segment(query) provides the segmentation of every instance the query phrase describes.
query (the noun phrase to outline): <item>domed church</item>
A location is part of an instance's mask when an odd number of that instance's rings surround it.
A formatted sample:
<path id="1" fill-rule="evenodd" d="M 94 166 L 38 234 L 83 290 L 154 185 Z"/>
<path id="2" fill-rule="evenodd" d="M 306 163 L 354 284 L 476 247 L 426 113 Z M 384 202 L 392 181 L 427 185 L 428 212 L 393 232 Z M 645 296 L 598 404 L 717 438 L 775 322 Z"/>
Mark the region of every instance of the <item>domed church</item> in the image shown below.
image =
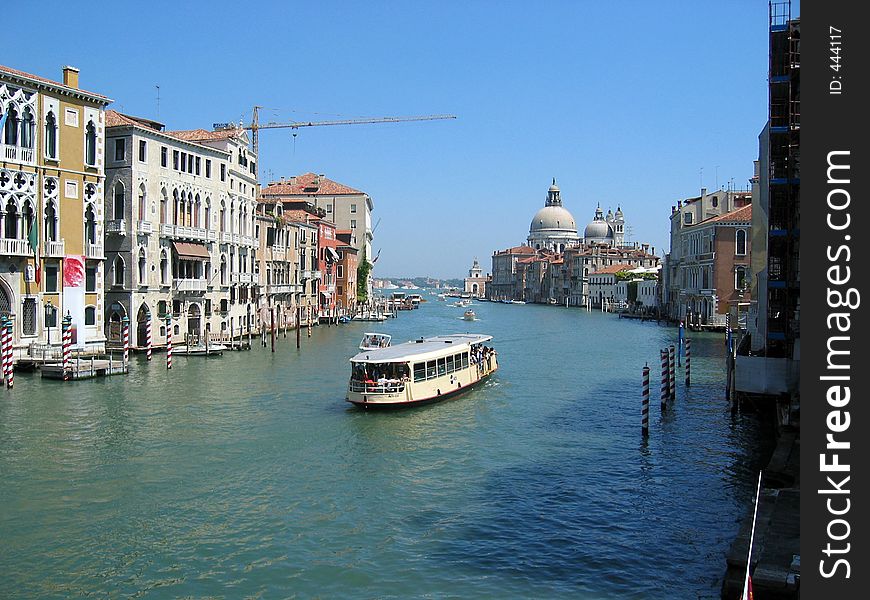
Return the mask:
<path id="1" fill-rule="evenodd" d="M 559 189 L 554 178 L 552 184 L 549 188 L 545 206 L 536 213 L 531 222 L 528 240 L 528 245 L 537 250 L 548 250 L 554 252 L 563 252 L 565 248 L 577 245 L 580 240 L 574 218 L 570 212 L 563 208 Z"/>
<path id="2" fill-rule="evenodd" d="M 579 234 L 573 215 L 562 206 L 561 193 L 554 180 L 549 188 L 545 206 L 536 213 L 531 222 L 528 239 L 528 245 L 537 250 L 545 250 L 560 253 L 569 247 L 591 244 L 605 244 L 621 248 L 624 243 L 625 218 L 619 206 L 615 214 L 609 210 L 605 216 L 599 204 L 596 209 L 594 219 L 586 226 L 582 238 Z"/>
<path id="3" fill-rule="evenodd" d="M 624 232 L 625 224 L 624 215 L 619 206 L 615 214 L 609 209 L 605 218 L 599 203 L 596 209 L 594 218 L 586 227 L 584 231 L 583 240 L 583 244 L 602 243 L 619 247 L 624 246 Z"/>

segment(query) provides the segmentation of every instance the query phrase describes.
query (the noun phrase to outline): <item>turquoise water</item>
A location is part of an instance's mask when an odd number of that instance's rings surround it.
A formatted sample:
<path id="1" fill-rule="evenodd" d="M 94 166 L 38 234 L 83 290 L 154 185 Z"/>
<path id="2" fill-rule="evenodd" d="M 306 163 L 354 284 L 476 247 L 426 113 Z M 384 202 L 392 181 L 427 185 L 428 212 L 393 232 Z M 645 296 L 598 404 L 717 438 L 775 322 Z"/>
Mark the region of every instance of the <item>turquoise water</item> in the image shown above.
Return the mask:
<path id="1" fill-rule="evenodd" d="M 725 553 L 752 498 L 764 433 L 752 415 L 731 416 L 724 394 L 722 335 L 693 336 L 693 384 L 687 393 L 680 382 L 676 405 L 663 416 L 658 404 L 658 349 L 674 340 L 674 329 L 593 312 L 537 305 L 475 304 L 478 322 L 461 321 L 462 310 L 437 301 L 433 300 L 388 322 L 316 327 L 297 352 L 294 333 L 277 339 L 275 354 L 261 347 L 213 358 L 175 356 L 171 372 L 159 354 L 151 364 L 136 356 L 128 376 L 63 384 L 19 372 L 14 390 L 0 392 L 0 598 L 128 597 L 463 598 L 718 598 Z M 493 334 L 502 368 L 484 385 L 457 399 L 406 411 L 370 414 L 344 402 L 349 364 L 364 331 L 383 331 L 399 341 L 425 335 L 471 331 Z M 652 366 L 651 436 L 644 443 L 640 430 L 640 373 L 645 360 Z"/>

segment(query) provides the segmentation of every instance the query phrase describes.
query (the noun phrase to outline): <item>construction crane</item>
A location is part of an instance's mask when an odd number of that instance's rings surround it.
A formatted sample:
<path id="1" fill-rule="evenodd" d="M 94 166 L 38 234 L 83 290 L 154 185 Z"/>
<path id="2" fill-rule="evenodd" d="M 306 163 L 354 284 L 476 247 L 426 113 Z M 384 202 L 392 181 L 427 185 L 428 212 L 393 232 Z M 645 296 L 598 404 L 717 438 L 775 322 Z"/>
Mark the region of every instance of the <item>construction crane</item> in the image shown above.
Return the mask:
<path id="1" fill-rule="evenodd" d="M 242 128 L 252 131 L 252 150 L 258 156 L 258 133 L 261 129 L 284 128 L 298 129 L 303 127 L 368 124 L 435 120 L 456 119 L 456 115 L 431 115 L 400 117 L 387 117 L 318 121 L 293 121 L 284 123 L 270 122 L 260 124 L 259 119 L 259 110 L 263 106 L 254 106 L 251 125 Z M 218 124 L 215 124 L 216 129 Z"/>

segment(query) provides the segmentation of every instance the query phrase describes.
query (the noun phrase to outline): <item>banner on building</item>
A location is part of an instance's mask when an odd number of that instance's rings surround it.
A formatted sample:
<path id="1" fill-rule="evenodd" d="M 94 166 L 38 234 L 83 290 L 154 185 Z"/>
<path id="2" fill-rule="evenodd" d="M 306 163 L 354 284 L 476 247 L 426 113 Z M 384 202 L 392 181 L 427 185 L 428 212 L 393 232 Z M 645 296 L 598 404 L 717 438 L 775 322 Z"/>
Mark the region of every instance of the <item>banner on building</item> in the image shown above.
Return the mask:
<path id="1" fill-rule="evenodd" d="M 65 256 L 63 260 L 63 316 L 69 315 L 72 320 L 71 324 L 72 342 L 73 347 L 85 349 L 85 256 Z"/>

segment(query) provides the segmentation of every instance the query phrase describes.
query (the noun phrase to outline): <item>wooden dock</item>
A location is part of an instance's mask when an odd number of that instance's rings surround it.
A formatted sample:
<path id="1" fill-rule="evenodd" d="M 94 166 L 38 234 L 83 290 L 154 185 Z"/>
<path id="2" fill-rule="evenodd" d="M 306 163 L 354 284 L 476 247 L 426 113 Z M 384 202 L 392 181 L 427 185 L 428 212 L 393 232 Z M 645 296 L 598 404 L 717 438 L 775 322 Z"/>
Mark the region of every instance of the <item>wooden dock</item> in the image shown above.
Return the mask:
<path id="1" fill-rule="evenodd" d="M 87 379 L 128 373 L 128 366 L 120 360 L 97 359 L 96 357 L 72 359 L 67 370 L 69 380 Z M 57 379 L 64 380 L 64 370 L 61 362 L 43 363 L 40 369 L 42 378 Z"/>

